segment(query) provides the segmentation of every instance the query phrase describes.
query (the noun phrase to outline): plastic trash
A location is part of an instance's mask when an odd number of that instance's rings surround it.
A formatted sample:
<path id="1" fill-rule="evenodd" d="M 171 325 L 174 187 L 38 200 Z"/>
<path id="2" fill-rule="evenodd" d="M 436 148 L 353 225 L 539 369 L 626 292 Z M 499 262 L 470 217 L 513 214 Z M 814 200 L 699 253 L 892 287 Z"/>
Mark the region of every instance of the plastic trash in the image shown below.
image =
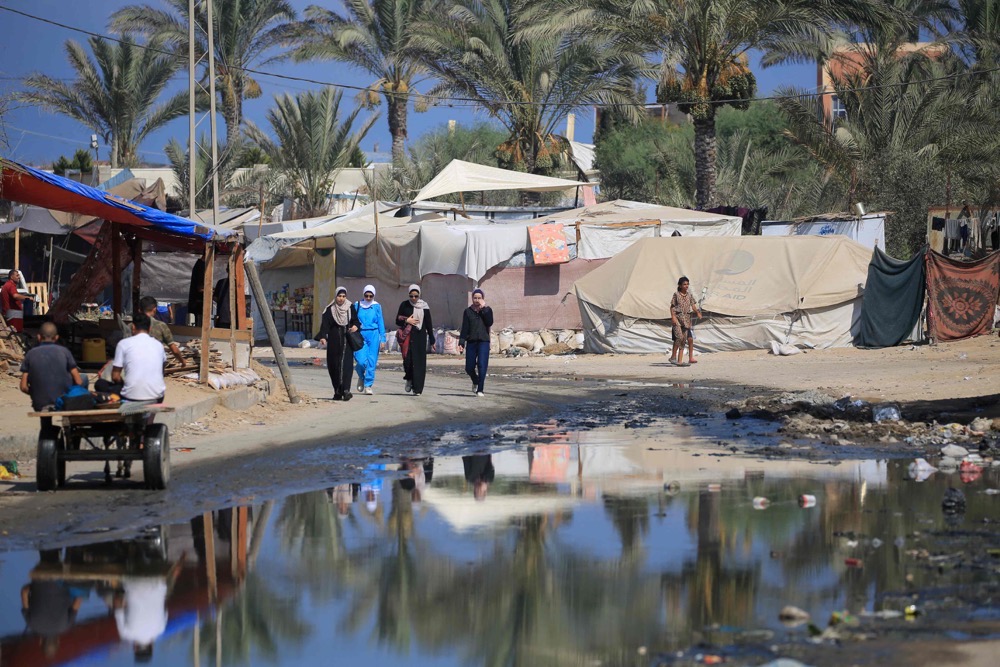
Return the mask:
<path id="1" fill-rule="evenodd" d="M 816 495 L 804 494 L 799 497 L 799 503 L 800 507 L 805 508 L 810 508 L 816 506 L 817 502 Z"/>
<path id="2" fill-rule="evenodd" d="M 953 444 L 945 445 L 940 451 L 942 456 L 961 459 L 967 456 L 969 452 L 966 448 Z"/>
<path id="3" fill-rule="evenodd" d="M 966 508 L 966 499 L 963 492 L 953 487 L 949 487 L 946 491 L 942 500 L 942 511 L 946 514 L 960 514 L 965 512 Z"/>
<path id="4" fill-rule="evenodd" d="M 752 503 L 753 509 L 758 510 L 764 510 L 769 506 L 770 502 L 766 497 L 754 497 Z"/>
<path id="5" fill-rule="evenodd" d="M 908 471 L 910 478 L 918 482 L 923 482 L 939 469 L 929 464 L 924 458 L 919 458 L 909 465 Z"/>
<path id="6" fill-rule="evenodd" d="M 721 492 L 722 488 L 721 484 L 716 483 L 712 483 L 707 485 L 707 489 L 709 492 L 716 493 Z"/>
<path id="7" fill-rule="evenodd" d="M 847 567 L 856 568 L 862 568 L 863 564 L 862 560 L 857 558 L 846 558 L 844 562 Z"/>
<path id="8" fill-rule="evenodd" d="M 871 544 L 872 548 L 876 549 L 883 545 L 883 541 L 878 538 L 874 538 L 871 540 Z"/>
<path id="9" fill-rule="evenodd" d="M 899 421 L 902 417 L 901 412 L 898 405 L 891 403 L 877 404 L 872 406 L 873 414 L 873 421 L 877 423 L 888 421 Z"/>
<path id="10" fill-rule="evenodd" d="M 811 617 L 810 613 L 800 608 L 791 605 L 787 605 L 781 609 L 778 617 L 780 621 L 786 624 L 799 624 L 809 621 Z"/>
<path id="11" fill-rule="evenodd" d="M 771 345 L 772 354 L 776 356 L 789 356 L 801 353 L 801 350 L 792 345 L 782 344 L 772 340 Z"/>

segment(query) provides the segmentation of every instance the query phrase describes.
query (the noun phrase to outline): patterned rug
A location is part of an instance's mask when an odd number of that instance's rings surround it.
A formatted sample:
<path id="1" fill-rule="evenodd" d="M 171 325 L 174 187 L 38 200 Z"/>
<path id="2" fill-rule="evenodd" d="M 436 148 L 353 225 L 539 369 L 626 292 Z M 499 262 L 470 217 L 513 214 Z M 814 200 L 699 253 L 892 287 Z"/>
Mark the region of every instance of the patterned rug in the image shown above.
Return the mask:
<path id="1" fill-rule="evenodd" d="M 959 340 L 982 334 L 991 328 L 1000 290 L 1000 251 L 973 262 L 964 262 L 952 260 L 932 250 L 926 254 L 926 268 L 930 329 L 931 336 L 939 341 Z"/>

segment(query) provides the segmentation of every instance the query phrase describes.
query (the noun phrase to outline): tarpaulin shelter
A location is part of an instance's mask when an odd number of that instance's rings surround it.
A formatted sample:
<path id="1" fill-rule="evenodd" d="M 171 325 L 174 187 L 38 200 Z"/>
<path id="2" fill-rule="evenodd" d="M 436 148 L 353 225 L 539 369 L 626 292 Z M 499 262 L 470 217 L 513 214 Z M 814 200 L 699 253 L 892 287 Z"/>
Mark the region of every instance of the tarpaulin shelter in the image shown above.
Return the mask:
<path id="1" fill-rule="evenodd" d="M 923 307 L 925 287 L 925 263 L 923 249 L 907 261 L 897 260 L 887 255 L 880 249 L 876 247 L 869 266 L 865 291 L 863 297 L 860 327 L 854 344 L 859 347 L 876 348 L 895 346 L 910 337 L 919 320 Z"/>
<path id="2" fill-rule="evenodd" d="M 941 341 L 959 340 L 979 335 L 991 328 L 1000 292 L 1000 252 L 995 252 L 975 261 L 957 261 L 933 251 L 928 251 L 925 256 L 927 280 L 929 334 L 934 340 Z"/>
<path id="3" fill-rule="evenodd" d="M 669 304 L 678 278 L 686 275 L 706 317 L 695 324 L 696 345 L 704 350 L 721 351 L 766 348 L 774 341 L 815 348 L 849 346 L 859 314 L 871 251 L 844 237 L 803 236 L 780 238 L 744 237 L 700 238 L 677 237 L 641 240 L 574 283 L 585 332 L 585 350 L 592 352 L 661 353 L 672 342 Z"/>
<path id="4" fill-rule="evenodd" d="M 124 199 L 111 193 L 5 159 L 0 158 L 0 196 L 9 200 L 105 221 L 88 257 L 74 278 L 72 285 L 55 303 L 50 313 L 56 321 L 67 319 L 84 302 L 91 299 L 110 282 L 113 287 L 113 311 L 122 313 L 121 271 L 131 262 L 133 269 L 133 291 L 137 295 L 140 289 L 140 276 L 143 242 L 151 242 L 190 252 L 204 253 L 206 266 L 212 266 L 217 246 L 231 256 L 230 266 L 236 265 L 240 269 L 232 271 L 231 300 L 236 300 L 232 325 L 229 331 L 219 330 L 218 335 L 228 335 L 235 349 L 236 330 L 242 328 L 245 309 L 243 293 L 242 249 L 235 231 L 217 228 Z M 211 335 L 210 317 L 204 316 L 201 331 L 203 349 L 208 349 Z M 208 355 L 202 355 L 201 380 L 208 382 Z M 213 288 L 211 271 L 205 271 L 205 293 L 210 296 Z M 206 311 L 210 314 L 211 299 L 206 298 Z"/>
<path id="5" fill-rule="evenodd" d="M 509 170 L 457 160 L 453 160 L 412 198 L 412 202 L 419 202 L 450 194 L 483 191 L 515 191 L 548 192 L 568 190 L 585 187 L 595 187 L 597 183 L 587 183 Z"/>
<path id="6" fill-rule="evenodd" d="M 848 213 L 815 215 L 790 221 L 766 221 L 761 223 L 761 236 L 821 235 L 838 235 L 845 236 L 871 249 L 878 248 L 885 251 L 885 225 L 886 213 L 878 212 L 859 216 Z"/>
<path id="7" fill-rule="evenodd" d="M 740 236 L 742 220 L 734 216 L 676 208 L 626 200 L 614 200 L 549 215 L 542 218 L 537 222 L 556 222 L 566 224 L 567 236 L 573 235 L 577 244 L 577 257 L 584 259 L 605 259 L 615 256 L 640 239 L 647 238 L 668 237 L 678 234 L 683 237 L 714 236 Z"/>

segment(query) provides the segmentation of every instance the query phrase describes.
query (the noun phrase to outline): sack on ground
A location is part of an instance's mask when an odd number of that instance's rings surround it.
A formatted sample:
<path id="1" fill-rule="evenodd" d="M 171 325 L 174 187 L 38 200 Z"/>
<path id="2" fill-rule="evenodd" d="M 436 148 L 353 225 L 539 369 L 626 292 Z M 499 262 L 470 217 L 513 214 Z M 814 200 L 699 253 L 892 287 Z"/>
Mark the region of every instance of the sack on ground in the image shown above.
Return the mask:
<path id="1" fill-rule="evenodd" d="M 500 351 L 499 335 L 495 332 L 490 331 L 490 354 L 498 354 Z"/>
<path id="2" fill-rule="evenodd" d="M 529 332 L 517 332 L 513 334 L 513 346 L 519 347 L 531 351 L 535 345 L 536 334 Z"/>
<path id="3" fill-rule="evenodd" d="M 557 336 L 552 332 L 546 329 L 543 329 L 538 332 L 538 334 L 542 341 L 543 346 L 553 345 L 558 342 Z"/>
<path id="4" fill-rule="evenodd" d="M 566 344 L 571 345 L 575 345 L 575 338 L 576 332 L 571 329 L 565 329 L 559 331 L 557 335 L 557 342 Z"/>
<path id="5" fill-rule="evenodd" d="M 390 353 L 394 353 L 399 351 L 399 344 L 396 332 L 387 332 L 385 335 L 385 345 L 386 351 Z"/>
<path id="6" fill-rule="evenodd" d="M 771 345 L 772 354 L 779 356 L 789 356 L 801 353 L 800 349 L 792 345 L 786 344 L 781 344 L 772 340 Z"/>
<path id="7" fill-rule="evenodd" d="M 512 329 L 504 328 L 498 335 L 498 344 L 500 352 L 505 352 L 514 345 L 514 333 Z"/>
<path id="8" fill-rule="evenodd" d="M 458 351 L 460 332 L 456 330 L 450 330 L 445 332 L 444 332 L 442 348 L 443 354 L 450 355 L 458 355 Z"/>
<path id="9" fill-rule="evenodd" d="M 534 334 L 534 339 L 533 344 L 531 348 L 531 352 L 535 354 L 540 354 L 544 347 L 543 341 L 541 336 L 537 334 Z"/>

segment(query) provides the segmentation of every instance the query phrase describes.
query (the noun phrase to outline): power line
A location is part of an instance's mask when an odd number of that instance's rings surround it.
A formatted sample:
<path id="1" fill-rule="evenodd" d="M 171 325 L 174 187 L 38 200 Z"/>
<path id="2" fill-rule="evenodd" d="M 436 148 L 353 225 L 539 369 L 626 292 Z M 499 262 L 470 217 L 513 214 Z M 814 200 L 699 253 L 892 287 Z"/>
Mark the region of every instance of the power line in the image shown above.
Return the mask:
<path id="1" fill-rule="evenodd" d="M 182 54 L 83 29 L 2 5 L 0 11 L 4 11 L 81 34 L 122 44 L 127 44 L 186 62 L 188 58 Z M 971 76 L 1000 72 L 1000 66 L 977 70 L 969 70 L 925 79 L 840 89 L 844 92 L 861 92 L 902 87 L 913 85 L 951 80 Z M 292 81 L 361 92 L 370 87 L 325 81 L 311 78 L 265 71 L 243 66 L 231 66 L 231 69 L 261 76 L 266 76 L 286 81 Z M 806 98 L 818 98 L 830 95 L 838 95 L 836 90 L 788 95 L 776 95 L 752 98 L 751 100 L 739 99 L 707 100 L 696 104 L 722 105 L 737 103 L 790 100 Z M 510 106 L 567 107 L 575 108 L 581 105 L 569 103 L 547 103 L 508 99 L 500 99 L 491 102 Z M 421 98 L 436 100 L 443 102 L 463 102 L 481 106 L 482 101 L 476 98 L 454 97 L 435 95 L 420 95 Z M 606 105 L 616 107 L 647 107 L 651 102 Z M 414 93 L 402 93 L 410 98 L 415 97 Z"/>
<path id="2" fill-rule="evenodd" d="M 43 133 L 18 127 L 10 124 L 5 124 L 6 128 L 23 134 L 27 134 L 55 140 L 84 145 L 90 147 L 90 142 L 71 138 Z M 165 153 L 155 151 L 141 150 L 137 150 L 136 152 L 163 157 L 167 157 Z"/>

